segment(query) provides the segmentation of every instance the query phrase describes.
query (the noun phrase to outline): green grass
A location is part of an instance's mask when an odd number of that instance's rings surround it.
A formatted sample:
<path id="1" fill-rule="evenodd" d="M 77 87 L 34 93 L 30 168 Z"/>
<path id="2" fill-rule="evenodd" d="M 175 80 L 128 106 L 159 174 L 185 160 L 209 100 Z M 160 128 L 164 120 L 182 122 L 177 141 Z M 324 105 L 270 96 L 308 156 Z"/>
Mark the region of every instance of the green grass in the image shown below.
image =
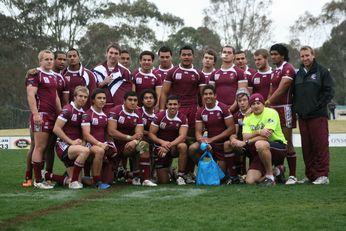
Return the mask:
<path id="1" fill-rule="evenodd" d="M 240 185 L 208 187 L 165 185 L 154 188 L 147 188 L 124 185 L 113 185 L 111 190 L 101 191 L 89 188 L 78 191 L 73 191 L 59 187 L 49 191 L 38 190 L 33 188 L 25 189 L 20 186 L 24 174 L 25 162 L 25 151 L 0 151 L 0 229 L 19 230 L 141 230 L 303 230 L 345 230 L 346 220 L 346 182 L 344 173 L 346 157 L 344 148 L 331 148 L 331 162 L 330 185 L 317 186 L 313 185 L 300 185 L 290 186 L 280 185 L 270 188 L 261 188 L 256 186 Z M 298 149 L 298 176 L 303 177 L 303 167 L 300 149 Z M 62 164 L 57 159 L 55 168 L 58 173 L 63 171 Z"/>

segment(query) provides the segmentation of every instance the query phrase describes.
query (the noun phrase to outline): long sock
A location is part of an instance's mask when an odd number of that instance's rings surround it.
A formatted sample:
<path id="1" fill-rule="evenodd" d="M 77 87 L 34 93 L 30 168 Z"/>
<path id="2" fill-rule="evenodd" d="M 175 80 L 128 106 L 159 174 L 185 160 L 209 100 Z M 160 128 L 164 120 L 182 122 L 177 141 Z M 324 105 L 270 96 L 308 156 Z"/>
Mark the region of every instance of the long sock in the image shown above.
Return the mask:
<path id="1" fill-rule="evenodd" d="M 84 176 L 90 176 L 91 168 L 91 163 L 88 161 L 86 161 L 84 165 Z"/>
<path id="2" fill-rule="evenodd" d="M 43 181 L 41 174 L 41 170 L 43 169 L 43 162 L 32 162 L 35 178 L 35 181 L 38 183 Z"/>
<path id="3" fill-rule="evenodd" d="M 104 182 L 110 184 L 113 182 L 114 173 L 113 170 L 113 166 L 111 162 L 107 161 L 108 162 L 104 162 L 102 167 L 102 171 L 101 178 L 102 182 Z"/>
<path id="4" fill-rule="evenodd" d="M 150 179 L 150 158 L 148 158 L 140 157 L 140 161 L 139 166 L 140 164 L 140 170 L 142 177 L 143 181 L 144 180 Z"/>
<path id="5" fill-rule="evenodd" d="M 96 184 L 101 181 L 101 176 L 93 176 L 93 180 L 94 184 Z"/>
<path id="6" fill-rule="evenodd" d="M 64 183 L 65 177 L 64 175 L 56 175 L 52 173 L 46 172 L 45 177 L 46 180 L 51 180 L 56 182 L 61 185 L 65 184 Z"/>
<path id="7" fill-rule="evenodd" d="M 31 168 L 30 170 L 26 170 L 25 177 L 26 180 L 31 179 L 32 179 L 33 172 Z"/>
<path id="8" fill-rule="evenodd" d="M 224 156 L 225 156 L 225 160 L 227 165 L 228 172 L 230 176 L 236 176 L 237 174 L 235 163 L 236 160 L 235 153 L 225 153 Z"/>
<path id="9" fill-rule="evenodd" d="M 289 176 L 296 176 L 296 154 L 295 152 L 293 153 L 288 153 L 286 158 L 287 158 L 288 165 L 289 169 Z"/>
<path id="10" fill-rule="evenodd" d="M 187 158 L 186 168 L 185 172 L 186 174 L 193 173 L 195 168 L 195 164 L 193 160 L 191 158 Z"/>
<path id="11" fill-rule="evenodd" d="M 139 177 L 140 173 L 140 170 L 134 170 L 133 173 L 133 177 Z"/>
<path id="12" fill-rule="evenodd" d="M 74 164 L 73 172 L 71 182 L 78 181 L 81 170 L 83 168 L 83 164 L 79 163 L 75 161 Z"/>

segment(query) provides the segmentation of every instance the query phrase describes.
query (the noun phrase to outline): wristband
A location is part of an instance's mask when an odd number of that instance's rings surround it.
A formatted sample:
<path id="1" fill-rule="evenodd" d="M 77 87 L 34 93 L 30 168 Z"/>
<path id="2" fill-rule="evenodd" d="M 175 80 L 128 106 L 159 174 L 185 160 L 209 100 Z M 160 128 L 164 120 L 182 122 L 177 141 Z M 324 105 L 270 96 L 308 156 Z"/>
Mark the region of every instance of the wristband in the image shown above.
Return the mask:
<path id="1" fill-rule="evenodd" d="M 247 145 L 249 145 L 249 140 L 246 140 L 245 143 Z"/>
<path id="2" fill-rule="evenodd" d="M 131 136 L 129 135 L 127 135 L 126 138 L 127 140 L 131 140 Z"/>

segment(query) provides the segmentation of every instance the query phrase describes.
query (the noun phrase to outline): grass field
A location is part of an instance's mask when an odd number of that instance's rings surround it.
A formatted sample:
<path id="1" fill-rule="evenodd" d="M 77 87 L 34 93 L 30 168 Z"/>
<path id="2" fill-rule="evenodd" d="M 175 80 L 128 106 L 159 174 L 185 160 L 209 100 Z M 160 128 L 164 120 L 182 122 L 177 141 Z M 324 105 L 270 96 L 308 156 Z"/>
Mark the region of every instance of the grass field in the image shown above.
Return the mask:
<path id="1" fill-rule="evenodd" d="M 113 185 L 110 190 L 102 191 L 92 188 L 87 188 L 77 191 L 73 191 L 60 187 L 47 191 L 40 190 L 33 188 L 25 189 L 20 186 L 24 174 L 25 162 L 25 150 L 0 150 L 0 230 L 169 230 L 305 230 L 345 230 L 346 222 L 346 183 L 344 171 L 346 160 L 345 148 L 331 148 L 331 184 L 319 186 L 311 185 L 300 185 L 290 186 L 280 185 L 270 188 L 261 188 L 256 186 L 238 185 L 211 187 L 183 186 L 169 185 L 152 188 L 137 187 L 128 185 Z M 303 168 L 300 150 L 298 150 L 298 176 L 303 177 Z M 55 160 L 55 172 L 62 172 L 62 166 L 59 160 Z"/>

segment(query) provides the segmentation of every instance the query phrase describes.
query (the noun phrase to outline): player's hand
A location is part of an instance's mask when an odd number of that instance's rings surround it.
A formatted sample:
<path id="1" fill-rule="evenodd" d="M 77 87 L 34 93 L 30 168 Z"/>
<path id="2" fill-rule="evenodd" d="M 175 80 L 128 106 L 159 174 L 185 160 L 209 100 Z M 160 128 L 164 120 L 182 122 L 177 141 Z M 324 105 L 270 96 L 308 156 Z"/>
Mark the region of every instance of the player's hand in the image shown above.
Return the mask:
<path id="1" fill-rule="evenodd" d="M 131 141 L 126 143 L 125 145 L 125 149 L 131 152 L 133 152 L 135 149 L 137 144 L 137 140 L 133 140 Z"/>
<path id="2" fill-rule="evenodd" d="M 33 69 L 29 69 L 26 74 L 27 76 L 30 75 L 34 75 L 38 73 L 39 71 L 35 68 L 31 68 Z"/>
<path id="3" fill-rule="evenodd" d="M 267 107 L 270 107 L 271 105 L 271 103 L 269 99 L 267 100 L 266 100 L 264 105 Z"/>
<path id="4" fill-rule="evenodd" d="M 34 114 L 33 117 L 34 124 L 41 125 L 43 122 L 43 120 L 40 114 L 38 113 L 36 114 Z"/>
<path id="5" fill-rule="evenodd" d="M 169 151 L 172 145 L 171 146 L 171 142 L 165 141 L 161 144 L 161 148 L 162 147 L 167 150 Z"/>
<path id="6" fill-rule="evenodd" d="M 112 76 L 110 75 L 106 77 L 103 81 L 104 85 L 108 85 L 112 80 Z"/>
<path id="7" fill-rule="evenodd" d="M 166 156 L 166 155 L 169 151 L 169 150 L 161 146 L 162 147 L 159 147 L 158 153 L 159 157 L 163 157 L 162 158 Z"/>
<path id="8" fill-rule="evenodd" d="M 273 131 L 271 129 L 263 128 L 265 129 L 261 129 L 259 133 L 260 135 L 265 137 L 268 138 L 272 135 Z"/>
<path id="9" fill-rule="evenodd" d="M 71 145 L 82 145 L 82 140 L 80 139 L 74 139 L 76 140 L 72 140 Z"/>
<path id="10" fill-rule="evenodd" d="M 97 145 L 98 146 L 105 150 L 108 150 L 110 146 L 106 143 L 98 142 Z"/>

